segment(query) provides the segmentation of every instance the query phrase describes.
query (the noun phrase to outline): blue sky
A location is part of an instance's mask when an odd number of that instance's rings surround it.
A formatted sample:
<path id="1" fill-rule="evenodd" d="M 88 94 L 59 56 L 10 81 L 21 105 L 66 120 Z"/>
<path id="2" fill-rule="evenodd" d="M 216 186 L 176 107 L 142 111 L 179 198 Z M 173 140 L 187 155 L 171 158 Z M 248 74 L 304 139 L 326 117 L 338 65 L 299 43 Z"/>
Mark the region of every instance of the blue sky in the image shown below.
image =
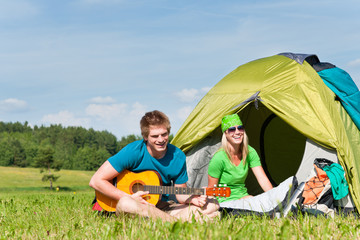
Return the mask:
<path id="1" fill-rule="evenodd" d="M 174 134 L 204 94 L 227 74 L 240 65 L 253 60 L 285 52 L 317 54 L 321 61 L 332 63 L 348 72 L 360 87 L 360 2 L 355 0 L 338 2 L 330 0 L 306 1 L 252 1 L 230 0 L 216 1 L 176 0 L 74 0 L 70 1 L 28 0 L 0 0 L 0 121 L 11 122 L 28 122 L 33 125 L 61 124 L 65 126 L 80 126 L 108 131 L 119 137 L 131 134 L 139 134 L 139 119 L 147 111 L 158 109 L 170 116 Z"/>

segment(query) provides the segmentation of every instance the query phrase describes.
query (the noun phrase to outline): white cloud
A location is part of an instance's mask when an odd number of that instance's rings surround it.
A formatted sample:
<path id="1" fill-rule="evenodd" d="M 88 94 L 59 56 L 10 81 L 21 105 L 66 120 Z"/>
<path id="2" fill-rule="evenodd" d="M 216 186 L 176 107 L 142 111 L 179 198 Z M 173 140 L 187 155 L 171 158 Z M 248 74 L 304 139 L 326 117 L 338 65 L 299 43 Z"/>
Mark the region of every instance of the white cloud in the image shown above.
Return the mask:
<path id="1" fill-rule="evenodd" d="M 360 59 L 355 59 L 357 60 L 354 60 L 348 63 L 348 65 L 353 67 L 356 66 L 360 66 Z"/>
<path id="2" fill-rule="evenodd" d="M 123 116 L 128 112 L 127 107 L 128 109 L 128 105 L 123 103 L 118 103 L 114 104 L 89 104 L 85 111 L 87 115 L 95 117 L 99 119 L 99 120 L 110 121 Z"/>
<path id="3" fill-rule="evenodd" d="M 205 87 L 201 88 L 201 91 L 204 95 L 210 91 L 212 87 Z"/>
<path id="4" fill-rule="evenodd" d="M 137 102 L 132 105 L 131 110 L 128 105 L 128 104 L 123 103 L 109 104 L 89 104 L 85 111 L 88 116 L 95 117 L 99 120 L 112 122 L 110 121 L 122 121 L 130 117 L 136 117 L 140 118 L 145 112 L 145 106 Z"/>
<path id="5" fill-rule="evenodd" d="M 102 97 L 98 96 L 100 97 L 95 97 L 90 100 L 90 102 L 100 104 L 114 103 L 116 102 L 114 98 L 113 100 L 113 98 L 109 96 L 105 97 Z"/>
<path id="6" fill-rule="evenodd" d="M 120 137 L 130 134 L 135 134 L 139 135 L 140 133 L 139 123 L 141 118 L 147 110 L 146 111 L 146 106 L 138 102 L 134 102 L 131 106 L 127 104 L 123 103 L 109 104 L 89 104 L 85 111 L 88 116 L 93 117 L 92 122 L 95 127 L 93 129 L 102 130 L 107 130 Z"/>
<path id="7" fill-rule="evenodd" d="M 42 117 L 41 122 L 44 124 L 60 124 L 64 126 L 81 126 L 87 128 L 90 126 L 90 119 L 86 118 L 76 118 L 73 113 L 70 112 L 66 110 L 59 112 L 55 114 L 49 114 Z"/>
<path id="8" fill-rule="evenodd" d="M 55 114 L 47 114 L 42 118 L 40 123 L 45 125 L 56 124 L 60 124 L 63 126 L 81 126 L 85 128 L 92 128 L 99 131 L 106 130 L 114 134 L 119 138 L 131 134 L 135 134 L 140 135 L 139 123 L 141 118 L 147 110 L 146 111 L 146 106 L 138 102 L 136 102 L 130 105 L 124 103 L 108 104 L 89 104 L 85 110 L 86 117 L 78 117 L 73 113 L 67 110 L 61 111 Z"/>
<path id="9" fill-rule="evenodd" d="M 25 101 L 14 98 L 10 98 L 0 101 L 0 111 L 7 112 L 18 112 L 27 111 L 29 108 L 28 104 Z"/>
<path id="10" fill-rule="evenodd" d="M 135 102 L 132 106 L 132 110 L 130 111 L 130 115 L 133 116 L 138 117 L 138 119 L 139 121 L 141 117 L 145 114 L 146 110 L 146 106 L 141 104 L 137 102 Z"/>
<path id="11" fill-rule="evenodd" d="M 198 99 L 198 95 L 199 91 L 196 89 L 192 88 L 190 89 L 184 89 L 177 93 L 176 94 L 180 99 L 183 102 L 192 102 Z"/>
<path id="12" fill-rule="evenodd" d="M 183 107 L 177 110 L 177 116 L 182 122 L 185 121 L 192 111 L 193 109 L 194 108 L 190 106 L 187 106 Z"/>
<path id="13" fill-rule="evenodd" d="M 136 102 L 129 108 L 128 104 L 123 103 L 109 104 L 89 104 L 85 111 L 88 116 L 95 117 L 97 118 L 97 120 L 112 122 L 116 123 L 117 122 L 133 122 L 133 119 L 136 118 L 136 121 L 139 121 L 146 111 L 145 106 L 137 102 Z"/>
<path id="14" fill-rule="evenodd" d="M 176 93 L 176 96 L 178 96 L 181 102 L 191 103 L 197 101 L 203 97 L 211 88 L 212 87 L 204 87 L 199 90 L 193 88 L 189 89 L 184 89 L 179 92 Z"/>

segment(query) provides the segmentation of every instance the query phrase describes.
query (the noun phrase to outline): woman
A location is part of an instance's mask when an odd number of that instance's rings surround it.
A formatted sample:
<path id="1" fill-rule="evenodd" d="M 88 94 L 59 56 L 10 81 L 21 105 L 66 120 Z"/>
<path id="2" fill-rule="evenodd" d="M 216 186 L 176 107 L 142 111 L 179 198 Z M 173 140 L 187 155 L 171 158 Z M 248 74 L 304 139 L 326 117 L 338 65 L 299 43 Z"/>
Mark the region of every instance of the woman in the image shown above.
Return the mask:
<path id="1" fill-rule="evenodd" d="M 260 159 L 254 148 L 248 145 L 248 138 L 242 123 L 238 115 L 235 114 L 225 116 L 222 120 L 221 127 L 223 133 L 222 140 L 222 146 L 214 155 L 210 162 L 208 170 L 208 186 L 212 187 L 219 184 L 226 184 L 231 190 L 231 197 L 218 199 L 220 203 L 225 201 L 234 200 L 251 197 L 248 193 L 245 184 L 246 176 L 247 178 L 249 167 L 252 170 L 259 184 L 264 191 L 267 191 L 273 188 L 261 165 Z"/>

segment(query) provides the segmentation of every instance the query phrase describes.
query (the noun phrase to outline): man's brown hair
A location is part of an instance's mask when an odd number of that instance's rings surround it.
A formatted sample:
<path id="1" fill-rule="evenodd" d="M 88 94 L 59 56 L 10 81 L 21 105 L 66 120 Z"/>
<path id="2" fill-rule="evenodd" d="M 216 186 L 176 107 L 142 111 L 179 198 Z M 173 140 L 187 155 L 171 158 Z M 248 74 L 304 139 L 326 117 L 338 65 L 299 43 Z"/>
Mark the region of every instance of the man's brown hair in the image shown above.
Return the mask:
<path id="1" fill-rule="evenodd" d="M 164 126 L 167 130 L 169 134 L 170 132 L 171 127 L 169 119 L 163 112 L 157 110 L 153 110 L 155 111 L 148 112 L 143 116 L 140 122 L 141 133 L 144 139 L 148 137 L 150 125 L 155 126 Z"/>

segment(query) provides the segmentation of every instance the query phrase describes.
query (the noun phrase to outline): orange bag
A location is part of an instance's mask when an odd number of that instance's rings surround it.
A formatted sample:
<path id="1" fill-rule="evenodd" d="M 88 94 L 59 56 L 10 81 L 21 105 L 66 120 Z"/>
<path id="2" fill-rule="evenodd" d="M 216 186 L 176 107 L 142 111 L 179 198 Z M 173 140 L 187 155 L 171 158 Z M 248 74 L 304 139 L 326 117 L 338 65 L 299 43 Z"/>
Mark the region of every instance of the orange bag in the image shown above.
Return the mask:
<path id="1" fill-rule="evenodd" d="M 302 196 L 304 199 L 303 204 L 306 205 L 311 205 L 316 204 L 324 193 L 331 187 L 329 178 L 328 177 L 325 171 L 324 171 L 318 167 L 314 164 L 314 165 L 316 172 L 316 176 L 313 177 L 306 182 Z"/>

